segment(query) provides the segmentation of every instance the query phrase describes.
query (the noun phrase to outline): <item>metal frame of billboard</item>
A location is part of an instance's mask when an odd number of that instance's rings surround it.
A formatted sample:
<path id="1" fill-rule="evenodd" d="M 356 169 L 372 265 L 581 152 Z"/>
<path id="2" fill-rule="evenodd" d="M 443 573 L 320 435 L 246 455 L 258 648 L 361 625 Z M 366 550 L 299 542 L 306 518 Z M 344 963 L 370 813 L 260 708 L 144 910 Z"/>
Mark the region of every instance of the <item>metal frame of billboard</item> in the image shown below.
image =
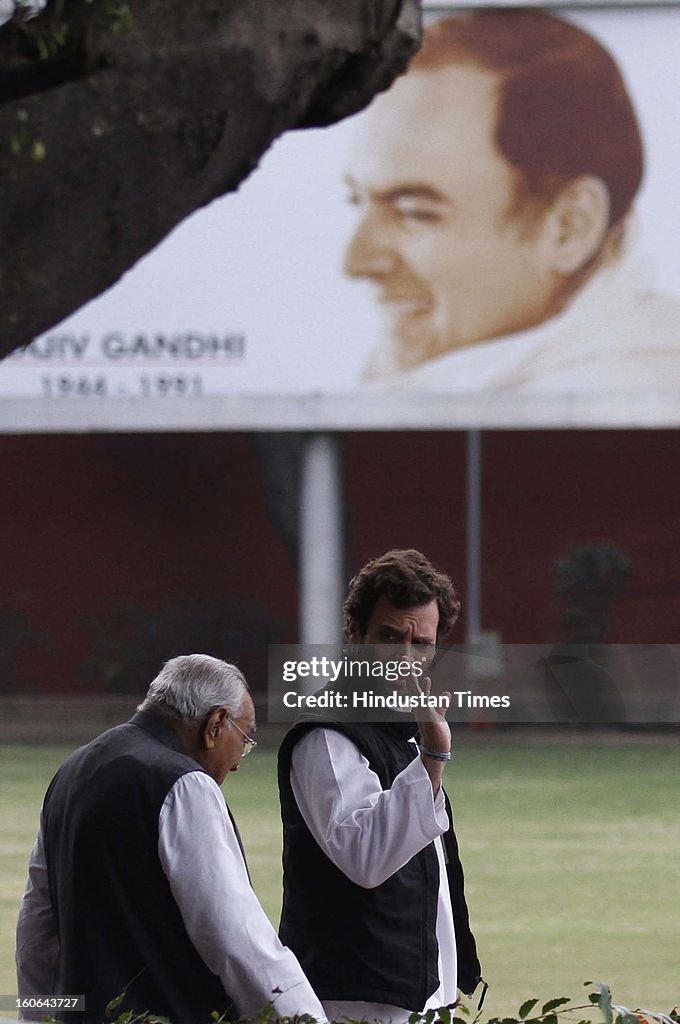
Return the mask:
<path id="1" fill-rule="evenodd" d="M 59 399 L 7 398 L 0 400 L 0 434 L 112 432 L 309 431 L 480 429 L 597 429 L 605 425 L 607 429 L 668 429 L 680 425 L 680 392 L 666 392 L 602 395 L 527 396 L 522 402 L 522 418 L 518 418 L 516 400 L 500 395 L 409 395 L 375 395 L 368 401 L 358 394 L 297 396 L 283 395 L 206 396 L 200 399 L 174 398 L 170 399 L 104 398 Z"/>

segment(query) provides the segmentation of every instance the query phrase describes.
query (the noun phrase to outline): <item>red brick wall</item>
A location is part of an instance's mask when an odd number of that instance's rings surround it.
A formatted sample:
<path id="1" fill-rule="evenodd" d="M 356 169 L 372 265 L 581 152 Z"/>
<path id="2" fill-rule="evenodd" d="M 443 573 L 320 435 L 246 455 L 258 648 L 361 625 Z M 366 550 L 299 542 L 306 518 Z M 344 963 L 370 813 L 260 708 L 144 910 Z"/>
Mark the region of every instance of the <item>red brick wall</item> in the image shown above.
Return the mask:
<path id="1" fill-rule="evenodd" d="M 245 607 L 247 615 L 278 623 L 283 639 L 295 639 L 297 614 L 295 572 L 280 538 L 267 522 L 260 473 L 251 439 L 242 435 L 91 435 L 0 438 L 0 454 L 6 499 L 0 508 L 0 561 L 3 567 L 0 607 L 16 609 L 48 638 L 49 647 L 41 650 L 35 642 L 22 647 L 17 671 L 20 687 L 38 691 L 87 689 L 80 667 L 88 654 L 88 621 L 95 618 L 106 623 L 119 607 L 130 605 L 156 611 L 177 603 L 229 598 Z"/>
<path id="2" fill-rule="evenodd" d="M 551 642 L 559 627 L 559 606 L 554 594 L 553 564 L 572 546 L 607 540 L 624 550 L 633 561 L 630 595 L 617 600 L 612 607 L 611 629 L 606 638 L 612 642 L 676 642 L 680 617 L 680 546 L 676 539 L 680 517 L 680 431 L 498 431 L 482 435 L 483 462 L 483 627 L 500 630 L 504 642 Z M 464 495 L 464 435 L 426 432 L 409 434 L 354 434 L 345 440 L 350 569 L 391 545 L 420 547 L 459 582 L 465 598 Z M 457 640 L 465 637 L 460 626 Z"/>
<path id="3" fill-rule="evenodd" d="M 0 690 L 83 692 L 94 685 L 82 673 L 92 642 L 89 620 L 108 621 L 119 607 L 131 604 L 154 611 L 181 601 L 224 600 L 243 610 L 249 622 L 274 624 L 282 640 L 297 639 L 296 573 L 282 540 L 266 516 L 260 467 L 250 437 L 236 434 L 170 435 L 98 435 L 34 437 L 0 436 L 0 457 L 5 500 L 0 505 L 0 612 L 10 610 L 44 638 L 45 646 L 31 639 L 17 647 L 14 681 L 0 680 Z M 500 630 L 506 642 L 552 641 L 560 620 L 553 592 L 553 564 L 570 545 L 605 540 L 620 546 L 633 560 L 632 594 L 616 602 L 609 640 L 673 642 L 680 617 L 680 549 L 676 540 L 680 511 L 680 433 L 672 432 L 491 432 L 484 435 L 483 625 Z M 465 599 L 464 434 L 425 432 L 421 433 L 354 433 L 343 437 L 348 573 L 390 546 L 418 546 L 455 577 Z M 247 669 L 256 655 L 244 650 L 240 656 Z"/>

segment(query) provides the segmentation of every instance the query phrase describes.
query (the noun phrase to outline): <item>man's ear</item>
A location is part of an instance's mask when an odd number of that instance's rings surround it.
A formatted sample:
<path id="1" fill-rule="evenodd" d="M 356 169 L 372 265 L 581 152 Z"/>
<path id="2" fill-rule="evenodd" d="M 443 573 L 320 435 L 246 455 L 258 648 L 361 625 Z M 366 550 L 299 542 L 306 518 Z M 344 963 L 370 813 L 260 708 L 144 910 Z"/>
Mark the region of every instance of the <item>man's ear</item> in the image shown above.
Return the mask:
<path id="1" fill-rule="evenodd" d="M 583 175 L 573 180 L 559 193 L 547 215 L 546 224 L 547 262 L 550 270 L 565 277 L 573 275 L 588 263 L 600 250 L 604 242 L 609 225 L 610 205 L 609 191 L 602 179 L 589 175 Z"/>
<path id="2" fill-rule="evenodd" d="M 229 715 L 225 707 L 221 707 L 212 711 L 206 720 L 201 731 L 201 740 L 203 748 L 208 750 L 213 748 L 216 740 L 227 723 Z"/>

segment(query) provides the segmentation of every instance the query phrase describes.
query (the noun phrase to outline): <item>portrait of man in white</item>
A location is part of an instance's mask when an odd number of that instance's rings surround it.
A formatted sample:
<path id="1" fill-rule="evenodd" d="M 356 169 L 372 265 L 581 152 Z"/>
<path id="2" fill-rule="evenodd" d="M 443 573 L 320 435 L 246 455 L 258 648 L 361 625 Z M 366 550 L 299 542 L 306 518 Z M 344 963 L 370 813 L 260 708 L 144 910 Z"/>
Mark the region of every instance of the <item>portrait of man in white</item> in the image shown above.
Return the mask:
<path id="1" fill-rule="evenodd" d="M 680 298 L 658 293 L 649 285 L 635 253 L 633 212 L 644 169 L 643 143 L 637 116 L 618 63 L 588 31 L 545 11 L 486 10 L 441 19 L 426 29 L 423 45 L 406 74 L 363 115 L 348 164 L 347 185 L 358 219 L 345 256 L 345 274 L 373 282 L 385 321 L 385 337 L 371 351 L 361 374 L 366 382 L 414 389 L 519 388 L 539 390 L 663 386 L 672 370 L 680 367 Z"/>

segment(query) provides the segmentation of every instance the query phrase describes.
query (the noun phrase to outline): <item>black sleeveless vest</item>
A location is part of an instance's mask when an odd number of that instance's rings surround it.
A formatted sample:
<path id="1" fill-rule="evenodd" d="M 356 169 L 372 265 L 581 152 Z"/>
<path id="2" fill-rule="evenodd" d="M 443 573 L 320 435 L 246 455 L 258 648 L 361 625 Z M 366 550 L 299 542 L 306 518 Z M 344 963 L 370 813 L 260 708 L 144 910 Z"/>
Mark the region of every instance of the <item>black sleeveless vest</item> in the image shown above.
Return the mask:
<path id="1" fill-rule="evenodd" d="M 436 924 L 439 877 L 438 857 L 432 843 L 413 857 L 403 868 L 374 889 L 363 888 L 350 881 L 320 849 L 301 816 L 289 781 L 293 747 L 306 732 L 316 727 L 333 728 L 349 738 L 366 758 L 385 790 L 418 753 L 409 739 L 417 727 L 409 721 L 352 724 L 306 716 L 286 735 L 279 753 L 279 781 L 284 837 L 284 889 L 280 937 L 295 953 L 320 1000 L 354 1000 L 385 1003 L 419 1012 L 438 986 Z M 463 875 L 454 832 L 450 828 L 444 837 L 456 937 L 459 988 L 471 994 L 480 979 L 480 970 L 463 891 Z"/>
<path id="2" fill-rule="evenodd" d="M 111 729 L 69 757 L 50 784 L 43 806 L 42 825 L 51 900 L 57 924 L 60 952 L 54 993 L 86 995 L 86 1013 L 64 1014 L 64 1019 L 84 1024 L 102 1024 L 107 1003 L 129 986 L 126 996 L 113 1017 L 126 1010 L 145 1011 L 167 1016 L 177 1024 L 208 1024 L 213 1011 L 235 1010 L 219 978 L 208 969 L 189 938 L 158 857 L 158 817 L 165 798 L 176 781 L 185 774 L 203 769 L 182 751 L 178 737 L 155 714 L 139 711 L 128 723 Z"/>

